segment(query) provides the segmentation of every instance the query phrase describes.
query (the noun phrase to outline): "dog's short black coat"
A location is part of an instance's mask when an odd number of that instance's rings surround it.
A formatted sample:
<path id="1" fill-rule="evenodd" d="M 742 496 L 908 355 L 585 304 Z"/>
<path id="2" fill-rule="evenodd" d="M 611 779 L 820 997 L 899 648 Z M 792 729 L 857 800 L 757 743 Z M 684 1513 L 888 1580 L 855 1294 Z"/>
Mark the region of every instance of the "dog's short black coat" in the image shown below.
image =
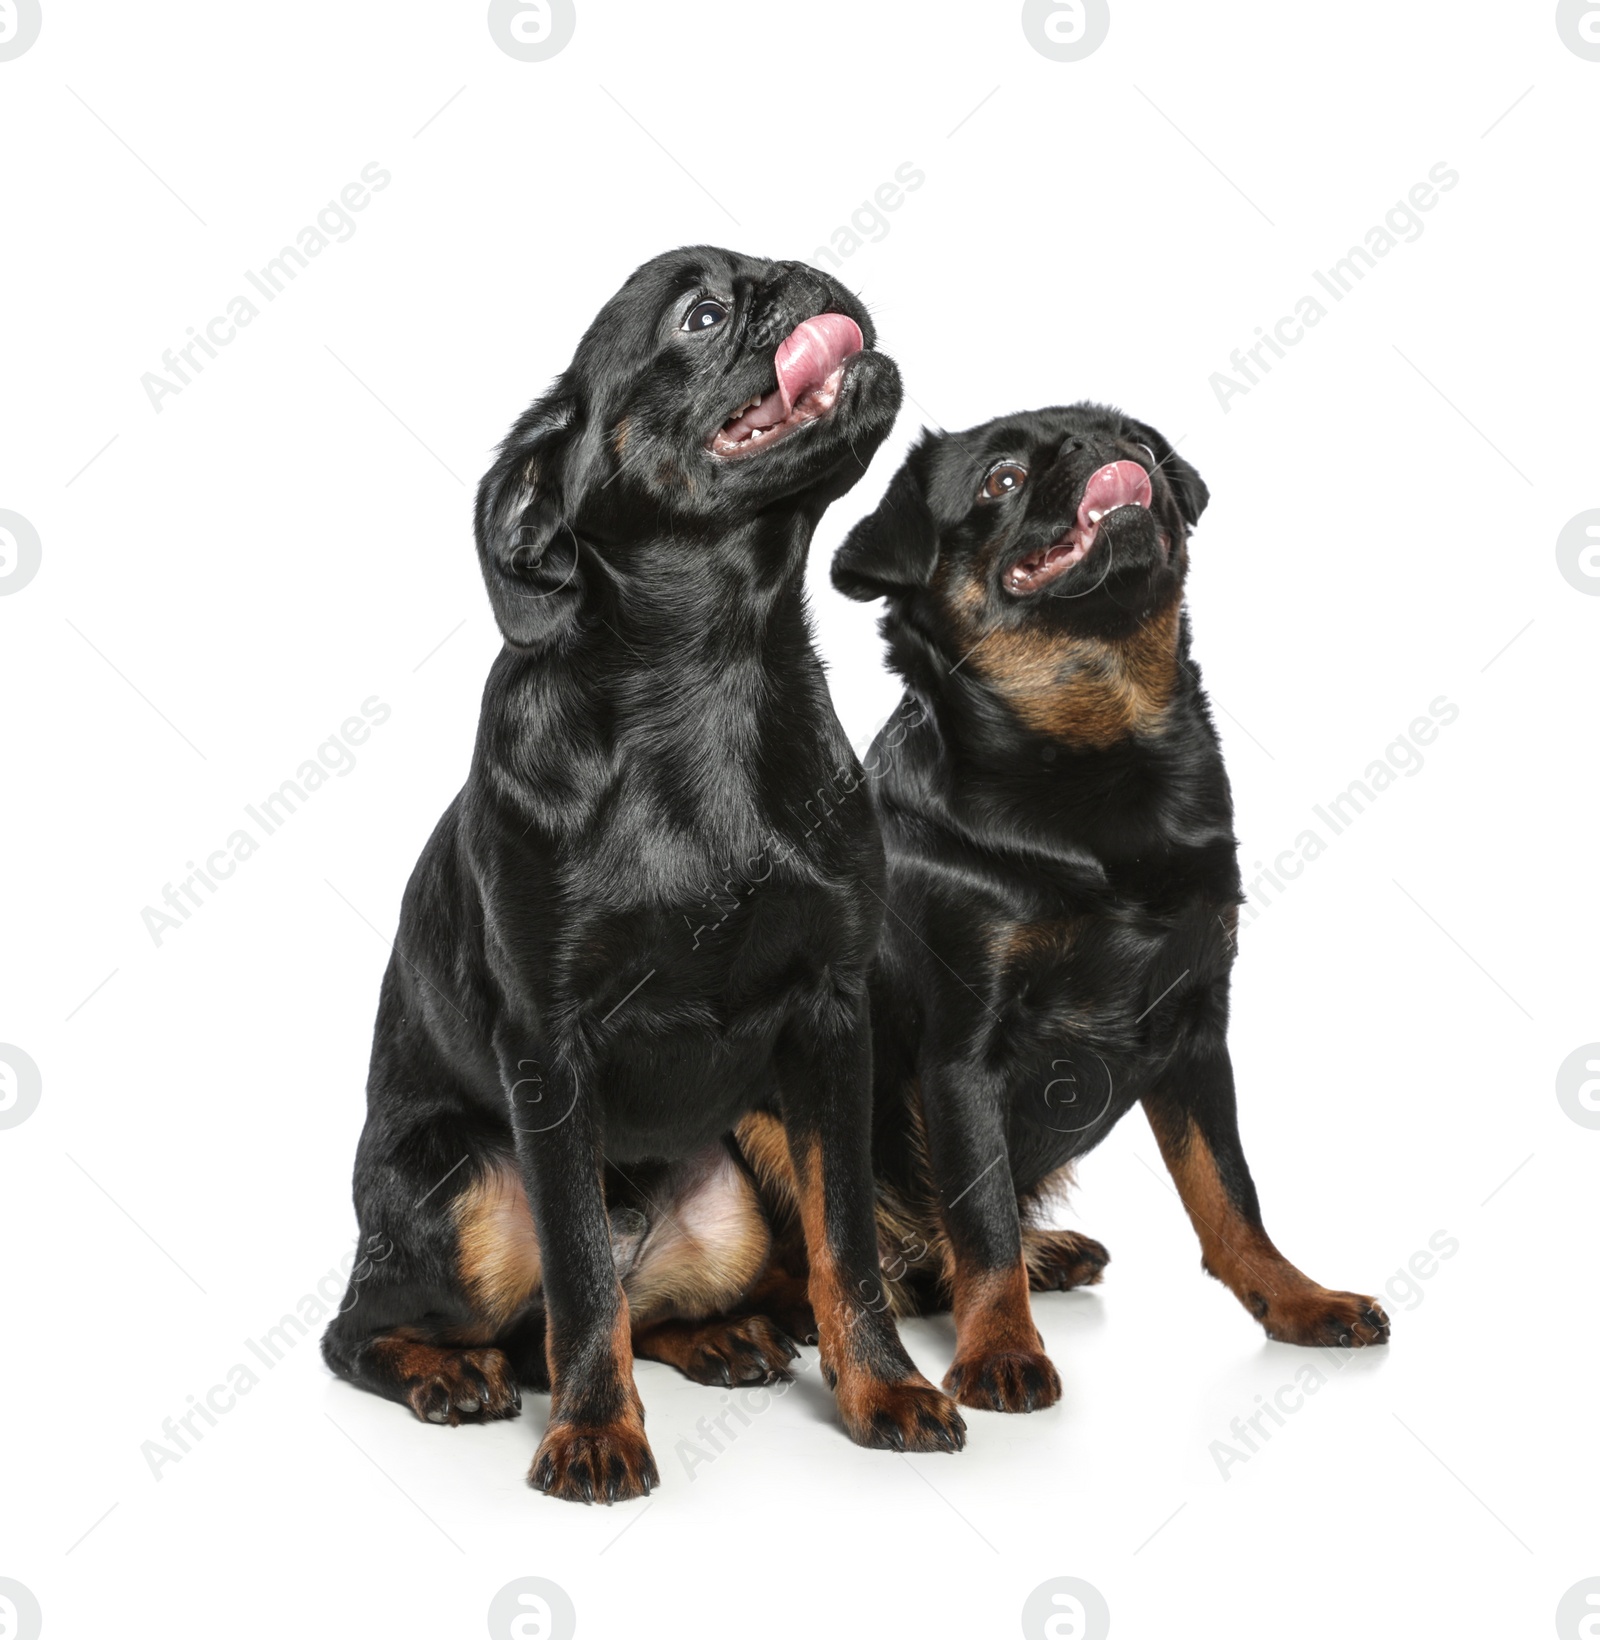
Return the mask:
<path id="1" fill-rule="evenodd" d="M 1240 886 L 1228 778 L 1191 648 L 1183 595 L 1190 534 L 1209 498 L 1199 475 L 1156 431 L 1111 409 L 1085 404 L 1005 417 L 962 434 L 924 437 L 833 562 L 834 583 L 853 598 L 887 598 L 883 629 L 906 694 L 866 762 L 887 850 L 890 901 L 872 993 L 875 1036 L 875 1156 L 885 1260 L 900 1312 L 954 1306 L 959 1342 L 946 1386 L 966 1405 L 1016 1411 L 1054 1403 L 1061 1387 L 1032 1322 L 1028 1290 L 1097 1282 L 1108 1255 L 1096 1241 L 1039 1223 L 1066 1170 L 1141 1101 L 1202 1245 L 1205 1267 L 1230 1286 L 1274 1338 L 1313 1345 L 1383 1343 L 1388 1319 L 1370 1298 L 1320 1288 L 1281 1256 L 1266 1235 L 1239 1138 L 1226 1028 Z M 1093 518 L 1096 495 L 1119 505 Z"/>
<path id="2" fill-rule="evenodd" d="M 728 1137 L 742 1119 L 781 1133 L 799 1188 L 824 1368 L 856 1441 L 913 1450 L 955 1449 L 964 1438 L 955 1404 L 914 1371 L 879 1293 L 869 1167 L 870 1067 L 867 971 L 881 918 L 882 850 L 859 768 L 832 707 L 804 608 L 801 578 L 820 514 L 857 480 L 896 417 L 901 383 L 858 299 L 814 269 L 698 246 L 647 262 L 598 314 L 561 378 L 515 425 L 478 491 L 477 550 L 505 647 L 489 673 L 469 778 L 426 845 L 404 896 L 394 954 L 381 989 L 354 1192 L 361 1235 L 387 1251 L 360 1264 L 323 1348 L 334 1371 L 439 1423 L 513 1415 L 522 1383 L 552 1387 L 551 1417 L 528 1479 L 564 1498 L 611 1501 L 647 1492 L 657 1479 L 631 1371 L 634 1351 L 722 1384 L 782 1377 L 795 1348 L 777 1325 L 738 1306 L 765 1265 L 771 1237 L 747 1167 Z M 800 322 L 839 313 L 859 326 L 864 346 L 766 436 L 730 453 L 727 430 L 753 401 L 776 390 L 775 350 Z M 823 825 L 813 810 L 822 789 L 837 794 Z"/>

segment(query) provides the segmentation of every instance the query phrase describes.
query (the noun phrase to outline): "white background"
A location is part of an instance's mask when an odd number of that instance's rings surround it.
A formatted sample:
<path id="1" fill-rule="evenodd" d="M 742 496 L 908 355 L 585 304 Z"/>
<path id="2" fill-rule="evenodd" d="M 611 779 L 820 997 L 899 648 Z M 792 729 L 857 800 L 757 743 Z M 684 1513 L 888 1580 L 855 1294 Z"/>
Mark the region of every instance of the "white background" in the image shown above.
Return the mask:
<path id="1" fill-rule="evenodd" d="M 483 1635 L 490 1598 L 516 1576 L 558 1581 L 587 1636 L 702 1633 L 1015 1635 L 1027 1594 L 1055 1575 L 1093 1583 L 1119 1636 L 1545 1635 L 1564 1591 L 1599 1572 L 1595 1255 L 1600 1138 L 1558 1105 L 1557 1067 L 1596 1038 L 1593 669 L 1600 604 L 1562 579 L 1554 543 L 1569 518 L 1596 506 L 1595 163 L 1600 67 L 1565 48 L 1551 6 L 1114 2 L 1110 39 L 1083 62 L 1053 62 L 1029 45 L 1015 5 L 581 3 L 573 42 L 548 62 L 517 62 L 491 39 L 482 7 L 46 3 L 38 44 L 0 68 L 4 317 L 0 502 L 40 532 L 43 566 L 0 610 L 6 799 L 0 1035 L 40 1065 L 41 1105 L 0 1137 L 5 1306 L 0 1572 L 34 1592 L 49 1636 Z M 637 1372 L 664 1481 L 649 1504 L 585 1511 L 523 1486 L 547 1403 L 504 1425 L 442 1431 L 329 1378 L 309 1337 L 268 1372 L 246 1349 L 348 1255 L 348 1182 L 385 943 L 415 854 L 466 771 L 482 681 L 498 644 L 470 547 L 470 495 L 495 440 L 563 364 L 592 313 L 641 259 L 685 241 L 808 260 L 905 161 L 927 179 L 840 270 L 869 302 L 913 396 L 890 444 L 818 533 L 810 584 L 840 713 L 860 747 L 893 705 L 873 617 L 828 588 L 827 561 L 925 419 L 953 427 L 1081 395 L 1112 399 L 1182 441 L 1215 497 L 1194 544 L 1190 606 L 1235 785 L 1244 863 L 1272 859 L 1442 695 L 1460 717 L 1244 934 L 1233 1033 L 1246 1143 L 1275 1239 L 1320 1281 L 1379 1293 L 1440 1230 L 1460 1251 L 1395 1299 L 1393 1348 L 1341 1360 L 1271 1344 L 1213 1281 L 1137 1115 L 1083 1166 L 1073 1218 L 1114 1252 L 1105 1287 L 1035 1305 L 1067 1392 L 1060 1408 L 1021 1419 L 973 1413 L 964 1455 L 906 1459 L 850 1446 L 814 1369 L 689 1474 L 682 1445 L 727 1398 L 648 1363 Z M 373 160 L 394 179 L 334 245 L 158 415 L 140 382 Z M 1266 379 L 1223 411 L 1209 382 L 1442 160 L 1461 182 Z M 140 917 L 375 694 L 393 715 L 326 786 L 158 948 Z M 243 1360 L 261 1381 L 157 1479 L 140 1447 Z M 1212 1444 L 1312 1364 L 1327 1382 L 1224 1477 Z M 944 1319 L 906 1327 L 919 1364 L 942 1375 L 953 1337 Z"/>

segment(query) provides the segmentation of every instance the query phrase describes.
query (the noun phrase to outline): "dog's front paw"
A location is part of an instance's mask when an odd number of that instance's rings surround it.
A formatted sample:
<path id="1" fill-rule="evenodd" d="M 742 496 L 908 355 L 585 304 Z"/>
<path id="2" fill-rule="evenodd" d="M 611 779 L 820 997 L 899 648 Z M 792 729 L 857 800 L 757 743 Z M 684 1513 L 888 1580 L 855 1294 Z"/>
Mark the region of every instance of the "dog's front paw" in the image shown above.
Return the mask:
<path id="1" fill-rule="evenodd" d="M 841 1392 L 841 1410 L 850 1439 L 863 1446 L 905 1452 L 954 1452 L 965 1446 L 966 1426 L 953 1401 L 920 1376 L 898 1382 L 870 1380 L 847 1396 Z"/>
<path id="2" fill-rule="evenodd" d="M 575 1502 L 610 1504 L 646 1496 L 659 1482 L 659 1472 L 641 1426 L 631 1418 L 600 1426 L 551 1423 L 536 1453 L 528 1478 L 529 1485 L 549 1496 Z"/>
<path id="3" fill-rule="evenodd" d="M 1261 1319 L 1268 1336 L 1275 1341 L 1306 1346 L 1354 1348 L 1388 1344 L 1390 1336 L 1389 1317 L 1375 1299 L 1354 1293 L 1332 1291 L 1314 1286 L 1305 1291 L 1271 1298 Z"/>
<path id="4" fill-rule="evenodd" d="M 947 1373 L 943 1384 L 961 1405 L 977 1409 L 1013 1413 L 1029 1412 L 1057 1404 L 1062 1395 L 1060 1376 L 1047 1355 L 1040 1351 L 1006 1350 L 956 1360 Z"/>

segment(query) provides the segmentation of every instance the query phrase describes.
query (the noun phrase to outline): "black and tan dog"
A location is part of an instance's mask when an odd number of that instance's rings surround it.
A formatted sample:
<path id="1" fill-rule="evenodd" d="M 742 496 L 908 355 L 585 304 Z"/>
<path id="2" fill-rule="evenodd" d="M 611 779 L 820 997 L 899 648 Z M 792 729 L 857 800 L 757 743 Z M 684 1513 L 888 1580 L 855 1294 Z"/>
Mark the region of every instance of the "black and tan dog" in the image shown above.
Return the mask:
<path id="1" fill-rule="evenodd" d="M 354 1185 L 361 1234 L 394 1249 L 361 1264 L 323 1347 L 333 1371 L 438 1423 L 513 1415 L 520 1383 L 552 1387 L 551 1416 L 528 1478 L 560 1498 L 611 1501 L 647 1493 L 657 1480 L 632 1371 L 634 1354 L 672 1363 L 705 1383 L 782 1376 L 795 1350 L 777 1325 L 736 1309 L 768 1261 L 769 1231 L 748 1171 L 727 1138 L 735 1126 L 784 1148 L 797 1188 L 823 1363 L 852 1439 L 920 1452 L 961 1446 L 961 1415 L 905 1355 L 880 1290 L 869 1165 L 870 1065 L 867 972 L 882 915 L 883 857 L 874 819 L 811 641 L 801 588 L 809 544 L 821 512 L 857 480 L 894 421 L 902 389 L 858 299 L 812 268 L 694 247 L 646 263 L 600 313 L 558 383 L 517 422 L 478 492 L 478 555 L 506 645 L 489 675 L 469 778 L 425 848 L 404 897 L 395 952 L 382 986 Z M 823 787 L 842 791 L 823 825 L 810 804 Z M 708 885 L 733 882 L 717 916 L 706 916 Z"/>
<path id="2" fill-rule="evenodd" d="M 1183 596 L 1190 534 L 1208 499 L 1201 477 L 1153 430 L 1111 409 L 1082 405 L 1008 417 L 959 435 L 923 437 L 875 510 L 849 534 L 832 567 L 836 586 L 856 599 L 888 598 L 883 627 L 906 697 L 867 762 L 889 860 L 890 902 L 872 994 L 876 1049 L 875 1157 L 887 1270 L 898 1312 L 954 1306 L 958 1351 L 945 1385 L 967 1406 L 1019 1411 L 1054 1403 L 1061 1385 L 1031 1319 L 1029 1291 L 1097 1282 L 1108 1255 L 1088 1238 L 1038 1225 L 1067 1168 L 1141 1101 L 1201 1243 L 1204 1261 L 1277 1340 L 1315 1345 L 1384 1343 L 1388 1318 L 1371 1298 L 1322 1288 L 1287 1261 L 1267 1237 L 1239 1138 L 1226 1026 L 1240 887 L 1228 780 L 1191 650 Z"/>

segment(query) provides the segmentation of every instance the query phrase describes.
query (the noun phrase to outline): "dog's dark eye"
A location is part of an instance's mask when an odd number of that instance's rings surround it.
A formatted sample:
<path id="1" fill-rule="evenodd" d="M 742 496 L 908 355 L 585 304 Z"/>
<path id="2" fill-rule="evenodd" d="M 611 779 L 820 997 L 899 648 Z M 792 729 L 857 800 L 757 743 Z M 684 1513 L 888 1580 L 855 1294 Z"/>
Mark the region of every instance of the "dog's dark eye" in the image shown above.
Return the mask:
<path id="1" fill-rule="evenodd" d="M 1026 469 L 1014 463 L 1000 463 L 989 472 L 984 481 L 981 494 L 983 499 L 996 500 L 1015 493 L 1023 487 L 1027 478 Z"/>
<path id="2" fill-rule="evenodd" d="M 728 315 L 728 309 L 724 304 L 713 299 L 699 301 L 691 310 L 685 320 L 682 328 L 686 331 L 697 332 L 712 328 L 724 321 Z"/>

